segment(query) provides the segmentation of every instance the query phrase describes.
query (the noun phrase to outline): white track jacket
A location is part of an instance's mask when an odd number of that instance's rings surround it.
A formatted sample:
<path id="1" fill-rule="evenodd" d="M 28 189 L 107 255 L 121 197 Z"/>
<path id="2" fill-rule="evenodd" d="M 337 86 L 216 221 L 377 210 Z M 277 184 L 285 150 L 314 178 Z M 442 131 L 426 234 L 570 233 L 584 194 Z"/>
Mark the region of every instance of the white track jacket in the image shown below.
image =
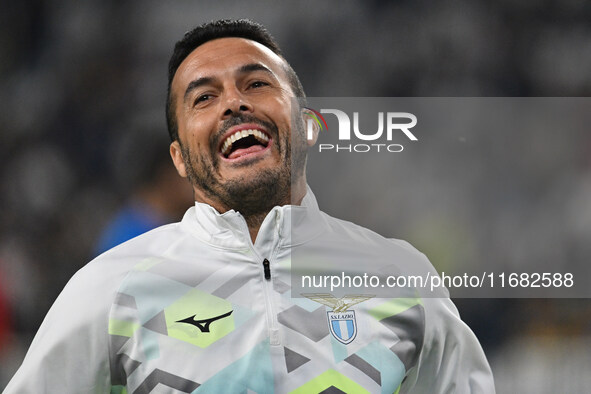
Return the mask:
<path id="1" fill-rule="evenodd" d="M 403 241 L 389 240 L 359 226 L 330 217 L 320 211 L 310 189 L 301 206 L 275 207 L 267 216 L 253 245 L 244 218 L 233 210 L 220 215 L 210 206 L 198 203 L 188 210 L 181 222 L 162 226 L 116 247 L 93 260 L 74 275 L 51 308 L 32 343 L 23 363 L 5 390 L 5 394 L 42 393 L 448 393 L 495 393 L 491 371 L 477 339 L 462 321 L 449 298 L 408 297 L 376 297 L 365 287 L 362 296 L 338 296 L 324 291 L 293 294 L 292 251 L 311 249 L 321 271 L 324 257 L 355 264 L 359 261 L 363 272 L 371 273 L 380 269 L 363 254 L 375 247 L 386 250 L 392 263 L 435 272 L 425 256 Z"/>

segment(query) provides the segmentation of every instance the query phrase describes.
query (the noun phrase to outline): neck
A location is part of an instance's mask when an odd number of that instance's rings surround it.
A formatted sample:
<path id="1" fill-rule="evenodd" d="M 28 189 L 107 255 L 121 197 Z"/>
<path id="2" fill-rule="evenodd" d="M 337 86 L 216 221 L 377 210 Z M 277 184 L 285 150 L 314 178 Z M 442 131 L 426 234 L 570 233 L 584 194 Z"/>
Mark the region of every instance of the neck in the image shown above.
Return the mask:
<path id="1" fill-rule="evenodd" d="M 304 178 L 297 182 L 291 185 L 290 191 L 285 198 L 264 210 L 256 212 L 247 212 L 235 207 L 229 207 L 222 204 L 218 201 L 213 201 L 205 196 L 197 189 L 195 189 L 195 200 L 209 205 L 216 209 L 220 213 L 224 213 L 232 209 L 234 209 L 241 213 L 247 224 L 250 236 L 254 245 L 261 225 L 267 215 L 274 206 L 296 205 L 300 205 L 306 193 L 306 180 Z"/>
<path id="2" fill-rule="evenodd" d="M 269 212 L 257 214 L 244 217 L 247 224 L 252 242 L 254 244 L 259 231 L 261 225 L 268 213 Z"/>
<path id="3" fill-rule="evenodd" d="M 302 177 L 299 182 L 293 183 L 287 200 L 281 203 L 275 205 L 277 206 L 294 205 L 301 205 L 303 199 L 306 193 L 307 184 L 306 183 L 305 177 Z M 273 207 L 270 207 L 269 209 L 260 213 L 249 215 L 243 215 L 247 224 L 252 242 L 255 243 L 260 227 L 265 218 Z"/>

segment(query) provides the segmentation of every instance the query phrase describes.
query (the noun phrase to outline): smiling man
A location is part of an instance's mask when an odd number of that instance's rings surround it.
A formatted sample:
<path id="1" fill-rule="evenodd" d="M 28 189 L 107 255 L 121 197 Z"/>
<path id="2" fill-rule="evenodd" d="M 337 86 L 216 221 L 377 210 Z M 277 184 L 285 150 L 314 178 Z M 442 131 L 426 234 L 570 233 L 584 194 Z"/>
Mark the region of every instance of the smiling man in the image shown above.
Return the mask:
<path id="1" fill-rule="evenodd" d="M 247 38 L 227 37 L 207 41 L 190 52 L 177 67 L 169 90 L 168 121 L 172 139 L 171 155 L 180 174 L 188 177 L 194 187 L 196 200 L 208 204 L 222 213 L 232 209 L 240 212 L 247 221 L 253 240 L 263 219 L 273 207 L 290 204 L 293 195 L 294 201 L 301 202 L 306 190 L 305 171 L 305 148 L 307 144 L 304 134 L 303 122 L 294 125 L 292 134 L 291 116 L 291 100 L 297 94 L 304 95 L 293 70 L 279 54 L 276 46 L 269 38 L 266 42 L 271 48 Z M 185 42 L 177 46 L 181 51 L 187 46 L 192 49 L 188 42 L 203 40 L 197 33 L 192 37 L 189 33 Z M 296 170 L 292 180 L 292 168 Z"/>
<path id="2" fill-rule="evenodd" d="M 339 297 L 332 294 L 291 294 L 291 259 L 293 250 L 312 251 L 313 269 L 322 272 L 329 257 L 350 265 L 362 261 L 365 272 L 377 272 L 389 266 L 418 268 L 437 275 L 427 259 L 407 243 L 397 240 L 388 240 L 364 228 L 322 214 L 305 180 L 306 148 L 315 142 L 304 137 L 304 109 L 291 110 L 297 96 L 303 102 L 304 92 L 297 77 L 266 30 L 252 21 L 214 21 L 190 31 L 175 47 L 169 66 L 169 84 L 166 111 L 171 140 L 170 153 L 178 172 L 192 183 L 196 202 L 179 223 L 163 226 L 129 241 L 97 257 L 74 276 L 53 305 L 34 340 L 21 367 L 7 388 L 5 393 L 148 393 L 152 392 L 219 393 L 341 393 L 387 392 L 442 393 L 494 393 L 491 371 L 477 340 L 461 320 L 449 298 L 394 297 L 387 299 L 368 294 Z M 388 259 L 371 258 L 370 250 L 383 250 Z"/>

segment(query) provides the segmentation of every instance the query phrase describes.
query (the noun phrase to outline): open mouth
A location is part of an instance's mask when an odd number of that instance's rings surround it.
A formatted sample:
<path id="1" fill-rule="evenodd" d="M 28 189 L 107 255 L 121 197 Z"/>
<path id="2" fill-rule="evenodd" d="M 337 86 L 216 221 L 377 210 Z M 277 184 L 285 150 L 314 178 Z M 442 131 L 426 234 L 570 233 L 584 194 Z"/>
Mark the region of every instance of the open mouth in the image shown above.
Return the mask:
<path id="1" fill-rule="evenodd" d="M 221 146 L 221 153 L 224 158 L 229 159 L 234 159 L 249 154 L 261 151 L 268 147 L 270 138 L 266 133 L 258 129 L 244 129 L 235 132 L 226 137 Z"/>

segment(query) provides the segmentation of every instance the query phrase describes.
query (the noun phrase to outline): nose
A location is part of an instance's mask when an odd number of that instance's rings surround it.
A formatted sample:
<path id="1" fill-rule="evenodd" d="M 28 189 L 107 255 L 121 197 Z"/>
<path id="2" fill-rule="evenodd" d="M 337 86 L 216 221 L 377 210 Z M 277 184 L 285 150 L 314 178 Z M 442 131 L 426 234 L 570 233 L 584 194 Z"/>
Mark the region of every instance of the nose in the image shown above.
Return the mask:
<path id="1" fill-rule="evenodd" d="M 253 108 L 251 103 L 244 97 L 239 90 L 235 88 L 227 91 L 226 92 L 225 109 L 223 113 L 223 118 L 234 116 L 240 113 L 253 112 Z"/>

